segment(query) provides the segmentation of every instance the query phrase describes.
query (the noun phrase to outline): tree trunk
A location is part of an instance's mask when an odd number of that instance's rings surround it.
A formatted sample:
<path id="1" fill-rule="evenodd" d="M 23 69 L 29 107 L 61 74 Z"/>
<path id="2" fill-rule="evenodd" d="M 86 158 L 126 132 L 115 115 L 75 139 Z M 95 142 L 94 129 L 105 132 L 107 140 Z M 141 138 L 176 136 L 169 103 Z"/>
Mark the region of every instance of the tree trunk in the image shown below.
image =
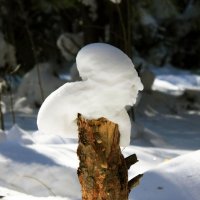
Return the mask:
<path id="1" fill-rule="evenodd" d="M 5 130 L 4 123 L 4 118 L 2 110 L 2 103 L 1 105 L 2 97 L 2 90 L 1 92 L 2 89 L 0 85 L 0 128 L 1 130 Z"/>
<path id="2" fill-rule="evenodd" d="M 96 120 L 90 120 L 84 119 L 79 113 L 78 118 L 79 142 L 77 153 L 80 160 L 80 164 L 77 172 L 82 189 L 82 200 L 127 200 L 129 191 L 128 184 L 128 172 L 127 165 L 126 161 L 123 156 L 119 144 L 120 134 L 118 129 L 118 125 L 104 118 L 100 118 Z"/>
<path id="3" fill-rule="evenodd" d="M 120 2 L 122 3 L 117 4 L 110 2 L 107 3 L 107 4 L 109 8 L 109 17 L 110 37 L 110 43 L 119 48 L 123 51 L 132 59 L 132 36 L 133 38 L 132 29 L 132 8 L 133 2 L 132 4 L 131 0 L 124 0 Z"/>

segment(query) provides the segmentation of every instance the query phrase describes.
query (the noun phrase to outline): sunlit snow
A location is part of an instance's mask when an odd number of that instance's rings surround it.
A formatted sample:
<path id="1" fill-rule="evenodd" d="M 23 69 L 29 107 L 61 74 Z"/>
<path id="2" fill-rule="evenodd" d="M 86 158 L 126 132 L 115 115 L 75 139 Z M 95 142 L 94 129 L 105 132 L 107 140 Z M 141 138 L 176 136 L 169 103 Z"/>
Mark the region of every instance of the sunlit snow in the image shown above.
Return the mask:
<path id="1" fill-rule="evenodd" d="M 199 174 L 200 164 L 200 139 L 199 132 L 200 126 L 199 95 L 199 85 L 196 81 L 200 77 L 187 72 L 191 78 L 182 75 L 185 71 L 164 67 L 157 70 L 155 80 L 160 80 L 153 84 L 156 86 L 155 91 L 143 92 L 136 109 L 136 123 L 133 128 L 137 130 L 137 137 L 131 139 L 131 144 L 125 148 L 121 148 L 124 156 L 126 157 L 136 152 L 139 161 L 129 169 L 129 179 L 140 173 L 144 173 L 139 186 L 133 189 L 129 196 L 129 200 L 186 200 L 190 199 L 195 200 L 199 200 L 200 194 L 199 186 L 200 184 Z M 78 159 L 76 152 L 77 148 L 77 139 L 70 139 L 57 134 L 57 132 L 50 134 L 39 131 L 36 126 L 36 110 L 32 113 L 27 111 L 28 104 L 21 106 L 20 111 L 15 112 L 17 125 L 12 125 L 12 118 L 8 108 L 4 112 L 5 125 L 6 131 L 0 130 L 0 198 L 4 200 L 19 200 L 23 199 L 28 200 L 81 200 L 81 190 L 77 175 Z M 198 107 L 184 96 L 177 96 L 171 95 L 171 91 L 176 91 L 181 95 L 185 89 L 196 102 Z M 193 88 L 193 90 L 189 92 L 188 87 Z"/>
<path id="2" fill-rule="evenodd" d="M 56 134 L 62 135 L 67 137 L 78 138 L 76 119 L 79 112 L 88 119 L 92 119 L 104 117 L 118 124 L 121 136 L 120 139 L 120 145 L 125 146 L 129 145 L 130 139 L 131 125 L 129 117 L 125 107 L 129 105 L 133 105 L 136 101 L 138 91 L 144 89 L 132 62 L 122 51 L 110 45 L 102 43 L 95 43 L 86 46 L 79 51 L 76 60 L 78 70 L 83 81 L 72 83 L 67 83 L 65 84 L 55 91 L 45 100 L 40 109 L 37 122 L 39 130 L 45 133 Z"/>

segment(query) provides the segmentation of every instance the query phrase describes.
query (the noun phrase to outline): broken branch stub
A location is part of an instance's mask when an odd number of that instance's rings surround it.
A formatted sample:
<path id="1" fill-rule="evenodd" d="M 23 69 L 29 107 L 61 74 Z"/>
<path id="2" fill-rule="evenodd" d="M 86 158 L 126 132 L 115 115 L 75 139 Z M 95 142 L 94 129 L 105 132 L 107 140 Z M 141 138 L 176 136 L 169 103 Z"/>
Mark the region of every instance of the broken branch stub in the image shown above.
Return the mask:
<path id="1" fill-rule="evenodd" d="M 79 140 L 79 145 L 77 151 L 78 156 L 80 160 L 80 164 L 77 172 L 82 189 L 82 200 L 114 200 L 127 200 L 129 191 L 128 188 L 128 174 L 125 160 L 121 152 L 119 144 L 120 134 L 118 130 L 118 125 L 104 118 L 100 118 L 96 120 L 90 120 L 84 119 L 79 113 L 78 118 Z"/>

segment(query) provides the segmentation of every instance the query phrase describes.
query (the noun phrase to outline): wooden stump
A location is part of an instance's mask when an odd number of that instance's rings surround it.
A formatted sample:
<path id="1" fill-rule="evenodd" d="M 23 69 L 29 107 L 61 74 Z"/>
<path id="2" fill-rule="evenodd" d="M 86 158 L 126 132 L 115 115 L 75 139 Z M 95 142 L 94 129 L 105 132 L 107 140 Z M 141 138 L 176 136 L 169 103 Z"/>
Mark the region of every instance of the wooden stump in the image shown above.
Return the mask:
<path id="1" fill-rule="evenodd" d="M 100 118 L 96 120 L 90 120 L 84 119 L 79 113 L 78 117 L 79 143 L 77 151 L 78 156 L 80 160 L 79 168 L 77 172 L 82 189 L 82 200 L 127 200 L 129 192 L 132 186 L 138 182 L 138 178 L 132 179 L 130 185 L 128 182 L 128 168 L 138 160 L 135 154 L 129 157 L 125 160 L 121 152 L 120 145 L 119 147 L 120 134 L 118 129 L 118 125 L 104 118 Z"/>
<path id="2" fill-rule="evenodd" d="M 104 118 L 102 118 L 95 120 L 88 120 L 84 119 L 81 115 L 78 116 L 79 138 L 79 144 L 77 152 L 80 160 L 80 165 L 78 169 L 78 175 L 82 188 L 82 200 L 128 200 L 128 177 L 126 164 L 123 156 L 120 149 L 119 144 L 120 135 L 118 129 L 118 125 L 111 122 Z"/>

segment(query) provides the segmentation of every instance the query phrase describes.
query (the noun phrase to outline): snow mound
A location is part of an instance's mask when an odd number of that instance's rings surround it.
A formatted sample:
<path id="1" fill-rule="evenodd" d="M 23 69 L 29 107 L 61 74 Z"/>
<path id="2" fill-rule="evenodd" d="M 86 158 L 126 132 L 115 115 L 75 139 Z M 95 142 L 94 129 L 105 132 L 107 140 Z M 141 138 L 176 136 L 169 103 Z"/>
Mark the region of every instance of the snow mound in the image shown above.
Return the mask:
<path id="1" fill-rule="evenodd" d="M 152 70 L 156 76 L 152 89 L 154 90 L 165 91 L 176 91 L 181 94 L 183 94 L 184 91 L 190 89 L 196 89 L 198 90 L 200 86 L 200 76 L 195 74 L 193 74 L 189 71 L 185 70 L 181 70 L 174 67 L 168 64 L 161 68 L 152 68 Z"/>
<path id="2" fill-rule="evenodd" d="M 33 108 L 37 105 L 41 105 L 43 101 L 39 84 L 38 75 L 37 69 L 38 67 L 41 79 L 41 85 L 44 97 L 46 97 L 53 91 L 65 83 L 64 81 L 59 79 L 54 73 L 54 65 L 50 63 L 40 63 L 36 66 L 30 71 L 25 75 L 18 89 L 17 95 L 17 99 L 15 105 L 15 110 L 19 111 L 23 110 L 24 105 L 29 105 Z"/>
<path id="3" fill-rule="evenodd" d="M 42 197 L 52 196 L 71 197 L 70 199 L 74 198 L 81 195 L 80 191 L 80 187 L 76 173 L 78 165 L 78 159 L 76 155 L 76 149 L 77 145 L 68 145 L 67 149 L 65 145 L 52 145 L 52 146 L 36 144 L 32 145 L 23 145 L 16 143 L 8 143 L 1 143 L 0 150 L 0 191 L 2 196 L 7 196 L 6 194 L 1 192 L 1 187 L 7 188 L 21 193 Z M 11 193 L 10 195 L 16 195 Z"/>
<path id="4" fill-rule="evenodd" d="M 6 140 L 10 142 L 22 144 L 28 144 L 26 145 L 33 144 L 33 141 L 31 135 L 22 129 L 16 124 L 8 131 L 6 131 Z"/>
<path id="5" fill-rule="evenodd" d="M 62 86 L 51 94 L 47 98 L 41 107 L 38 114 L 37 122 L 39 130 L 42 132 L 53 134 L 63 135 L 67 137 L 78 138 L 76 120 L 77 114 L 80 113 L 89 119 L 104 117 L 118 124 L 121 135 L 120 142 L 121 147 L 129 145 L 130 139 L 131 125 L 129 117 L 125 107 L 129 105 L 131 106 L 136 102 L 136 98 L 138 94 L 138 91 L 143 89 L 143 86 L 131 60 L 120 50 L 110 45 L 102 43 L 95 43 L 86 46 L 79 51 L 76 60 L 78 70 L 83 81 L 72 83 L 67 83 Z"/>
<path id="6" fill-rule="evenodd" d="M 130 199 L 141 200 L 139 199 L 146 200 L 162 200 L 177 199 L 186 200 L 190 199 L 195 200 L 199 200 L 200 194 L 199 186 L 200 184 L 199 175 L 200 177 L 200 172 L 199 168 L 200 162 L 199 158 L 200 156 L 200 150 L 199 150 L 173 159 L 160 165 L 152 170 L 151 170 L 144 174 L 144 176 L 141 181 L 140 186 L 133 190 L 133 191 L 130 195 Z"/>
<path id="7" fill-rule="evenodd" d="M 10 200 L 25 199 L 63 199 L 77 200 L 81 198 L 81 190 L 77 175 L 77 170 L 79 161 L 76 153 L 77 145 L 69 140 L 64 142 L 59 141 L 59 137 L 53 137 L 45 138 L 46 142 L 39 132 L 30 133 L 16 126 L 9 131 L 5 135 L 18 135 L 11 139 L 6 138 L 0 145 L 0 196 L 6 196 L 2 199 Z M 126 157 L 136 152 L 139 161 L 129 170 L 129 177 L 133 177 L 140 173 L 145 173 L 139 186 L 135 188 L 131 193 L 129 199 L 140 200 L 169 200 L 167 199 L 185 200 L 190 199 L 195 200 L 199 200 L 199 177 L 200 151 L 196 151 L 188 154 L 185 153 L 192 152 L 187 150 L 171 149 L 143 146 L 142 147 L 133 145 L 123 149 L 123 155 Z M 26 135 L 34 139 L 34 143 L 30 145 L 22 141 L 18 143 L 18 139 Z M 185 154 L 187 155 L 181 156 L 179 156 Z"/>

